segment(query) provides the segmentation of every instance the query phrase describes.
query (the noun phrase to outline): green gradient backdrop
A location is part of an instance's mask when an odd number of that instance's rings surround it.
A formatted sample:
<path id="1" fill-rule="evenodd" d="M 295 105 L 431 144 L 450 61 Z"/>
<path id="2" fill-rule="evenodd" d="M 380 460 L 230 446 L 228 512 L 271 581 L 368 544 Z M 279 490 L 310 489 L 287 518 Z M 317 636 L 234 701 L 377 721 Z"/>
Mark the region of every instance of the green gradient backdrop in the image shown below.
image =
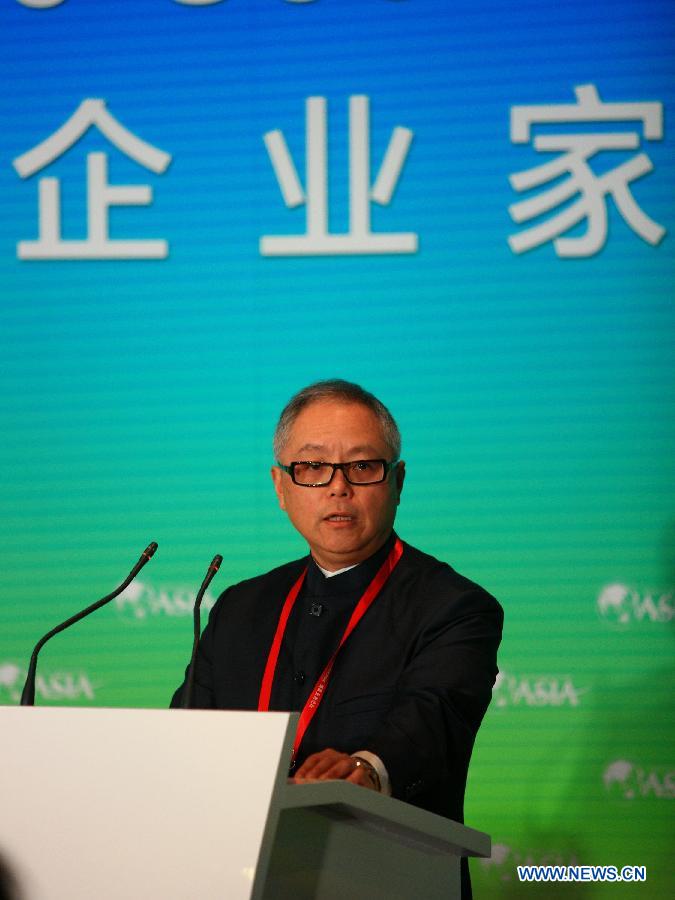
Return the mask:
<path id="1" fill-rule="evenodd" d="M 666 897 L 674 894 L 671 833 L 675 780 L 672 641 L 675 453 L 673 337 L 673 16 L 669 3 L 463 3 L 446 12 L 427 0 L 321 0 L 304 4 L 259 0 L 190 7 L 163 0 L 118 3 L 75 0 L 38 12 L 11 0 L 0 10 L 0 191 L 0 376 L 2 507 L 0 634 L 0 703 L 17 703 L 31 646 L 44 631 L 117 584 L 151 538 L 161 547 L 133 593 L 50 643 L 41 656 L 38 703 L 164 707 L 179 679 L 190 647 L 190 599 L 215 551 L 226 557 L 213 591 L 305 552 L 275 504 L 268 474 L 275 417 L 292 392 L 315 378 L 338 376 L 361 382 L 387 402 L 400 423 L 409 473 L 397 527 L 404 539 L 448 561 L 497 595 L 506 609 L 506 627 L 495 698 L 478 739 L 467 796 L 467 821 L 493 834 L 494 858 L 473 868 L 478 897 L 557 896 L 555 885 L 517 885 L 516 863 L 646 864 L 647 884 L 568 886 L 566 895 Z M 665 112 L 664 140 L 640 143 L 655 171 L 631 185 L 636 201 L 669 232 L 656 248 L 640 240 L 609 202 L 609 237 L 603 249 L 590 259 L 558 259 L 550 243 L 518 257 L 509 250 L 511 174 L 542 162 L 531 146 L 510 144 L 508 111 L 512 105 L 572 103 L 574 86 L 588 83 L 608 102 L 661 101 Z M 391 206 L 373 209 L 373 231 L 417 231 L 416 255 L 272 259 L 258 255 L 261 235 L 303 232 L 305 211 L 285 209 L 261 137 L 280 127 L 302 173 L 306 96 L 328 97 L 332 229 L 347 228 L 347 97 L 360 93 L 370 96 L 372 165 L 375 172 L 395 125 L 411 127 L 415 137 Z M 84 157 L 94 149 L 109 153 L 111 183 L 151 184 L 153 206 L 112 210 L 113 237 L 164 237 L 171 246 L 165 261 L 19 261 L 15 243 L 37 235 L 37 179 L 46 173 L 62 180 L 64 237 L 84 236 Z M 138 167 L 93 130 L 44 172 L 21 181 L 11 162 L 57 129 L 86 97 L 101 97 L 126 128 L 174 157 L 163 176 Z M 599 173 L 632 155 L 607 153 L 595 160 Z"/>

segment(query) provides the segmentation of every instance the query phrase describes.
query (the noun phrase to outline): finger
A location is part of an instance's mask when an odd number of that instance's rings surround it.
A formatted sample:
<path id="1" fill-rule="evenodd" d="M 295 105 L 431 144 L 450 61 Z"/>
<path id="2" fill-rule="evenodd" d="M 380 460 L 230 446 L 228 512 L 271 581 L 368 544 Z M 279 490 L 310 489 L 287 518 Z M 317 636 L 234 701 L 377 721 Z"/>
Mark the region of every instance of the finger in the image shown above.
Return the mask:
<path id="1" fill-rule="evenodd" d="M 352 774 L 355 768 L 355 763 L 351 757 L 345 756 L 335 761 L 333 765 L 324 771 L 318 776 L 318 780 L 345 779 Z"/>
<path id="2" fill-rule="evenodd" d="M 295 774 L 296 777 L 317 777 L 330 768 L 338 758 L 347 754 L 341 754 L 331 748 L 327 749 L 311 755 L 302 764 Z"/>
<path id="3" fill-rule="evenodd" d="M 314 754 L 307 758 L 295 773 L 297 777 L 306 777 L 312 775 L 316 775 L 323 771 L 326 767 L 332 765 L 333 757 L 333 751 L 329 750 Z"/>
<path id="4" fill-rule="evenodd" d="M 295 772 L 295 777 L 303 777 L 312 772 L 316 765 L 320 765 L 327 751 L 322 751 L 317 753 L 310 755 Z"/>

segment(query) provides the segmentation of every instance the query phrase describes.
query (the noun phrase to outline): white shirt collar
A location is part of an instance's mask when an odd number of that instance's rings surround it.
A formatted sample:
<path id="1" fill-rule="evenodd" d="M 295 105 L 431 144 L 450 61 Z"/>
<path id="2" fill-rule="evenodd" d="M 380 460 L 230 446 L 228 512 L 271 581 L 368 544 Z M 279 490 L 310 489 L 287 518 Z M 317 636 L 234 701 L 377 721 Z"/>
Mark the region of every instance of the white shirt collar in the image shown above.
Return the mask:
<path id="1" fill-rule="evenodd" d="M 329 578 L 343 573 L 351 569 L 355 568 L 357 564 L 350 565 L 335 571 L 331 571 L 327 570 L 317 564 L 317 568 L 318 567 L 325 577 Z"/>

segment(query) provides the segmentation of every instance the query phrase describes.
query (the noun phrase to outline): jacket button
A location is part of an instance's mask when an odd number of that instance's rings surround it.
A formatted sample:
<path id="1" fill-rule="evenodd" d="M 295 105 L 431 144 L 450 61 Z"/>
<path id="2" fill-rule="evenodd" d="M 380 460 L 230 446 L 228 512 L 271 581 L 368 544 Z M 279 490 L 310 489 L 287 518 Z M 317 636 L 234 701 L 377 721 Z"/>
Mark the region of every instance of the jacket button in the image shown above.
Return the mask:
<path id="1" fill-rule="evenodd" d="M 296 684 L 301 685 L 305 682 L 305 673 L 300 670 L 296 671 L 293 677 Z"/>

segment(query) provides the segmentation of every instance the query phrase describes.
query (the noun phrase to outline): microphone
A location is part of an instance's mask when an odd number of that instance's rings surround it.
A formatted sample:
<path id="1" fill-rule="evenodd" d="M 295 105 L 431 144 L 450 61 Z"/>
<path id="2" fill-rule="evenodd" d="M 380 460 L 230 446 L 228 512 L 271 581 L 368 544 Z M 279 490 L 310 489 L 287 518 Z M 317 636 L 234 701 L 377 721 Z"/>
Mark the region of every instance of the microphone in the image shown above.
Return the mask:
<path id="1" fill-rule="evenodd" d="M 205 577 L 195 599 L 193 623 L 194 632 L 192 652 L 185 686 L 181 699 L 180 708 L 185 709 L 191 708 L 193 699 L 197 649 L 201 632 L 200 619 L 200 607 L 205 593 L 209 585 L 222 564 L 223 556 L 216 554 L 210 564 Z"/>
<path id="2" fill-rule="evenodd" d="M 75 615 L 69 618 L 43 636 L 36 645 L 31 656 L 27 675 L 20 702 L 21 706 L 33 706 L 35 697 L 35 683 L 38 654 L 45 643 L 52 637 L 103 606 L 120 594 L 134 579 L 155 553 L 158 547 L 157 542 L 151 542 L 144 551 L 136 564 L 127 577 L 114 591 Z"/>

